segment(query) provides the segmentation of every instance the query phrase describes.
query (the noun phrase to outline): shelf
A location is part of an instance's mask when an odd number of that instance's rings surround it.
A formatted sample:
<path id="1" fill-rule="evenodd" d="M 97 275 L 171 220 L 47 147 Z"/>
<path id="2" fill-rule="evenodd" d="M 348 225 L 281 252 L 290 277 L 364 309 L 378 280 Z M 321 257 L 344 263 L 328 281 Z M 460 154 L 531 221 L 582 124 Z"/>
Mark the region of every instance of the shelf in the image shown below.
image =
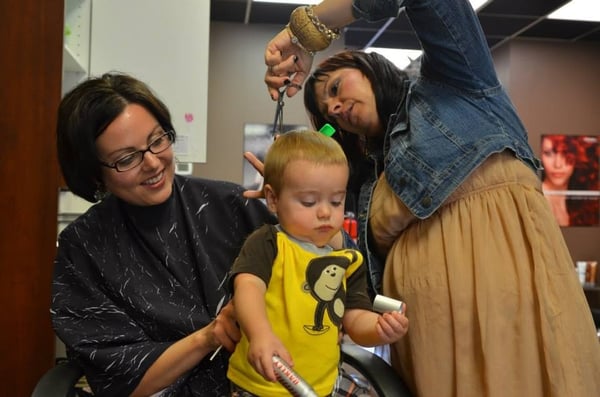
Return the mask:
<path id="1" fill-rule="evenodd" d="M 63 52 L 63 68 L 62 91 L 63 95 L 89 75 L 90 43 L 91 9 L 91 0 L 65 0 L 65 16 Z"/>
<path id="2" fill-rule="evenodd" d="M 77 196 L 71 192 L 62 190 L 59 193 L 59 197 L 58 204 L 59 202 L 58 212 L 59 216 L 64 215 L 82 214 L 86 212 L 93 204 Z"/>
<path id="3" fill-rule="evenodd" d="M 87 68 L 85 64 L 81 62 L 78 58 L 69 47 L 65 45 L 63 48 L 63 70 L 67 72 L 87 73 Z"/>

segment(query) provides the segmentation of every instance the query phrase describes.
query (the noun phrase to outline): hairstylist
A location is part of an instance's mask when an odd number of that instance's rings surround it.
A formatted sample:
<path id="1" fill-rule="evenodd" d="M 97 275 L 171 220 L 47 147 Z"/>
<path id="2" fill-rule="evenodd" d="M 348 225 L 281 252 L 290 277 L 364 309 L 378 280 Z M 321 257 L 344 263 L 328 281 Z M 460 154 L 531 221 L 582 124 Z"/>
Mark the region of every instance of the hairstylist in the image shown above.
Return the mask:
<path id="1" fill-rule="evenodd" d="M 223 307 L 226 297 L 224 280 L 247 235 L 266 222 L 275 223 L 273 217 L 261 202 L 242 198 L 243 187 L 229 183 L 175 175 L 173 144 L 176 138 L 168 109 L 143 82 L 127 75 L 108 74 L 83 82 L 63 98 L 58 115 L 58 155 L 65 181 L 73 193 L 91 202 L 99 201 L 60 234 L 54 274 L 51 312 L 54 329 L 67 348 L 68 355 L 82 366 L 95 396 L 229 396 L 229 384 L 226 378 L 228 359 L 227 350 L 232 351 L 240 336 L 231 303 Z M 221 344 L 226 348 L 211 361 L 208 356 Z"/>
<path id="2" fill-rule="evenodd" d="M 272 97 L 277 98 L 277 89 L 288 83 L 288 95 L 294 95 L 305 80 L 304 100 L 316 130 L 326 122 L 333 124 L 353 170 L 348 194 L 356 193 L 359 206 L 359 243 L 368 260 L 371 285 L 375 291 L 406 302 L 411 328 L 405 337 L 392 345 L 392 364 L 418 396 L 600 396 L 600 350 L 592 318 L 563 237 L 544 196 L 536 173 L 540 165 L 528 144 L 526 131 L 496 76 L 491 56 L 475 13 L 466 0 L 326 0 L 314 7 L 298 7 L 291 15 L 289 25 L 267 44 L 265 59 L 268 69 L 265 79 Z M 421 74 L 412 84 L 395 66 L 380 56 L 350 51 L 328 58 L 309 76 L 313 53 L 327 47 L 342 27 L 358 18 L 374 20 L 397 16 L 403 6 L 423 47 Z"/>

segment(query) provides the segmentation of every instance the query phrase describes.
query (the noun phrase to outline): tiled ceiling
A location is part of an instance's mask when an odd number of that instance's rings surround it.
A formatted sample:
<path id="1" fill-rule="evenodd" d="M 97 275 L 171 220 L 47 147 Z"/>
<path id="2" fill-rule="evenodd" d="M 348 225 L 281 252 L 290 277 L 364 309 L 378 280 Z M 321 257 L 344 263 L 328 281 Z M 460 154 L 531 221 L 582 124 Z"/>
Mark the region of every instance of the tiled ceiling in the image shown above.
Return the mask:
<path id="1" fill-rule="evenodd" d="M 489 45 L 493 49 L 516 37 L 521 38 L 572 42 L 583 41 L 592 41 L 600 44 L 600 23 L 596 22 L 550 20 L 545 17 L 569 1 L 567 0 L 492 0 L 477 12 Z M 344 34 L 345 46 L 349 48 L 363 48 L 367 46 L 395 48 L 420 49 L 404 12 L 397 19 L 375 23 L 358 21 L 348 26 Z M 283 26 L 287 23 L 291 12 L 297 5 L 290 5 L 256 2 L 249 0 L 211 0 L 211 21 L 257 24 L 271 24 Z"/>

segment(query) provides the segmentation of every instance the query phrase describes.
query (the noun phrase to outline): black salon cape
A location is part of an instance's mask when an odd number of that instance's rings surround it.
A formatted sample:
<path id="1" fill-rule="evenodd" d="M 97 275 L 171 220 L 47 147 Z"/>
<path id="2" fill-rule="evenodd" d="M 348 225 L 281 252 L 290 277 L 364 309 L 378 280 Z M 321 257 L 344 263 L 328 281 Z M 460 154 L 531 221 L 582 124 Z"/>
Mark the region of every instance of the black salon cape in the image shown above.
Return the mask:
<path id="1" fill-rule="evenodd" d="M 80 361 L 95 395 L 116 397 L 129 395 L 158 356 L 174 342 L 205 326 L 214 318 L 220 301 L 226 293 L 224 280 L 247 235 L 266 222 L 276 223 L 260 200 L 244 199 L 241 186 L 230 183 L 175 176 L 173 195 L 164 204 L 150 207 L 133 207 L 112 196 L 92 207 L 72 223 L 60 234 L 53 281 L 51 313 L 54 330 L 67 347 L 69 356 Z M 165 396 L 223 396 L 229 394 L 226 373 L 228 355 L 224 349 L 212 362 L 207 357 L 196 367 L 166 390 Z"/>

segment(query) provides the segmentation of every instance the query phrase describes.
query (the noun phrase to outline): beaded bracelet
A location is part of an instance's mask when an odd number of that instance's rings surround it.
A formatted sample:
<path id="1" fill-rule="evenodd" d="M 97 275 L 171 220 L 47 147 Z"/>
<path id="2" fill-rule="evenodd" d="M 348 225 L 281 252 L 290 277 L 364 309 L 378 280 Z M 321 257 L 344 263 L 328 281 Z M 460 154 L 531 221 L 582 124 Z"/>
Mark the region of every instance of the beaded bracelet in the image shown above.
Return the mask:
<path id="1" fill-rule="evenodd" d="M 314 5 L 305 7 L 306 13 L 309 18 L 318 30 L 326 35 L 331 41 L 340 38 L 340 30 L 336 28 L 332 30 L 320 21 L 314 13 Z"/>

